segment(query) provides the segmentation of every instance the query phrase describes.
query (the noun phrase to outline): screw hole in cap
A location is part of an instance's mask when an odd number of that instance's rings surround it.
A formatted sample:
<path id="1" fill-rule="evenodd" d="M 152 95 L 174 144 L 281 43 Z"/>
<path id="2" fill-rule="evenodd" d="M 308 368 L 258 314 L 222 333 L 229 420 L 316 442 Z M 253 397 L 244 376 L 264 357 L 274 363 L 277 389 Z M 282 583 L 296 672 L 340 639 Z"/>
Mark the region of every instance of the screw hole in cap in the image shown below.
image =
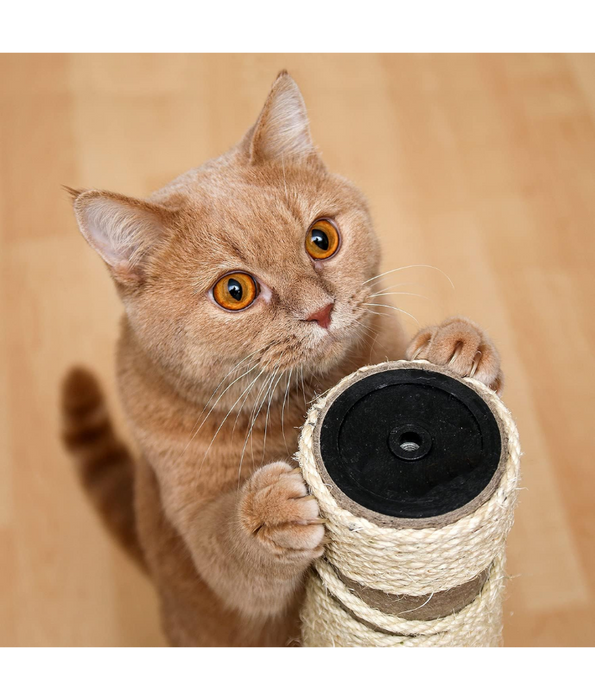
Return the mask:
<path id="1" fill-rule="evenodd" d="M 396 427 L 389 433 L 389 446 L 393 454 L 399 458 L 408 461 L 416 461 L 426 456 L 432 447 L 432 439 L 429 431 L 419 425 L 408 424 Z"/>

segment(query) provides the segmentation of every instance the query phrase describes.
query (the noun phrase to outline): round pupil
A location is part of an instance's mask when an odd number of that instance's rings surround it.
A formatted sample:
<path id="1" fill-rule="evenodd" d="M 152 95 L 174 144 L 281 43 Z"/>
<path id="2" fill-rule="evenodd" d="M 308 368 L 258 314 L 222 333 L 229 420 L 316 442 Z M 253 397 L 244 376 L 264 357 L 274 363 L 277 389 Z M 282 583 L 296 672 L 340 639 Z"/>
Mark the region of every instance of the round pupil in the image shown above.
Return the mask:
<path id="1" fill-rule="evenodd" d="M 243 293 L 242 285 L 236 280 L 232 278 L 228 282 L 228 291 L 231 297 L 232 297 L 238 302 L 241 300 Z"/>
<path id="2" fill-rule="evenodd" d="M 313 229 L 311 233 L 311 239 L 314 244 L 321 249 L 325 251 L 329 249 L 329 240 L 325 232 L 319 229 Z"/>

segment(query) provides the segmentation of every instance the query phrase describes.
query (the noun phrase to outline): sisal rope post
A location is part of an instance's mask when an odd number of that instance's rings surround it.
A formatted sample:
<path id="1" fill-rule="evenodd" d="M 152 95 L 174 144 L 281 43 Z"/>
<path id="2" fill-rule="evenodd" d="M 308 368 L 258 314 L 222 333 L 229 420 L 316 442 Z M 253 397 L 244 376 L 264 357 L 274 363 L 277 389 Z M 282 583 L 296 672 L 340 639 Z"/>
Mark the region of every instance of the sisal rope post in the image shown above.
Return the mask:
<path id="1" fill-rule="evenodd" d="M 518 484 L 521 452 L 517 430 L 510 413 L 495 393 L 473 378 L 460 379 L 446 369 L 421 361 L 400 361 L 362 368 L 340 382 L 312 406 L 301 434 L 298 456 L 303 475 L 327 522 L 327 542 L 324 554 L 310 571 L 302 614 L 302 635 L 304 646 L 497 646 L 501 644 L 506 537 L 511 529 Z"/>

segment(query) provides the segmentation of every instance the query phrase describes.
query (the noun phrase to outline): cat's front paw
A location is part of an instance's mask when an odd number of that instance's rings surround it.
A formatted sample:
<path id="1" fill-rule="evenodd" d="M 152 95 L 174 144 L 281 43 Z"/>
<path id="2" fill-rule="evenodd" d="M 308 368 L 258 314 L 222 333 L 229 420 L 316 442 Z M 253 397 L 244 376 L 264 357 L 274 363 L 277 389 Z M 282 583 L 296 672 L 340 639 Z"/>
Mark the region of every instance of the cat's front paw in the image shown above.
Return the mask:
<path id="1" fill-rule="evenodd" d="M 500 394 L 503 387 L 503 376 L 500 366 L 499 354 L 493 343 L 477 325 L 467 319 L 460 317 L 451 317 L 437 326 L 431 326 L 423 329 L 413 338 L 406 352 L 407 359 L 422 359 L 438 365 L 444 366 L 462 377 L 473 377 L 482 382 Z"/>
<path id="2" fill-rule="evenodd" d="M 244 491 L 240 505 L 240 520 L 248 535 L 259 543 L 271 553 L 282 558 L 310 560 L 320 556 L 323 551 L 322 543 L 325 531 L 319 515 L 319 507 L 313 496 L 308 495 L 307 488 L 299 469 L 295 469 L 284 462 L 276 462 L 265 466 L 256 471 L 244 486 Z"/>

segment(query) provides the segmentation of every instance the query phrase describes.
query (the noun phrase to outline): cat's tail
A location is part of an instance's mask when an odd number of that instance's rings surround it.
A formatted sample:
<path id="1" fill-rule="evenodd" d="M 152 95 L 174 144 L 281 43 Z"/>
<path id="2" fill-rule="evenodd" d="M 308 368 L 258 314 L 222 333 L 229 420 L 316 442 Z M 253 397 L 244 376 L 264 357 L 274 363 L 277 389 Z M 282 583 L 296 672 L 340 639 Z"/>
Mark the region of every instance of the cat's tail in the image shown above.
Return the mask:
<path id="1" fill-rule="evenodd" d="M 131 454 L 115 433 L 100 386 L 94 376 L 86 369 L 77 367 L 70 370 L 64 380 L 62 394 L 63 442 L 76 461 L 78 475 L 84 488 L 109 531 L 124 548 L 142 567 L 146 567 L 136 528 L 134 509 L 134 464 Z"/>

